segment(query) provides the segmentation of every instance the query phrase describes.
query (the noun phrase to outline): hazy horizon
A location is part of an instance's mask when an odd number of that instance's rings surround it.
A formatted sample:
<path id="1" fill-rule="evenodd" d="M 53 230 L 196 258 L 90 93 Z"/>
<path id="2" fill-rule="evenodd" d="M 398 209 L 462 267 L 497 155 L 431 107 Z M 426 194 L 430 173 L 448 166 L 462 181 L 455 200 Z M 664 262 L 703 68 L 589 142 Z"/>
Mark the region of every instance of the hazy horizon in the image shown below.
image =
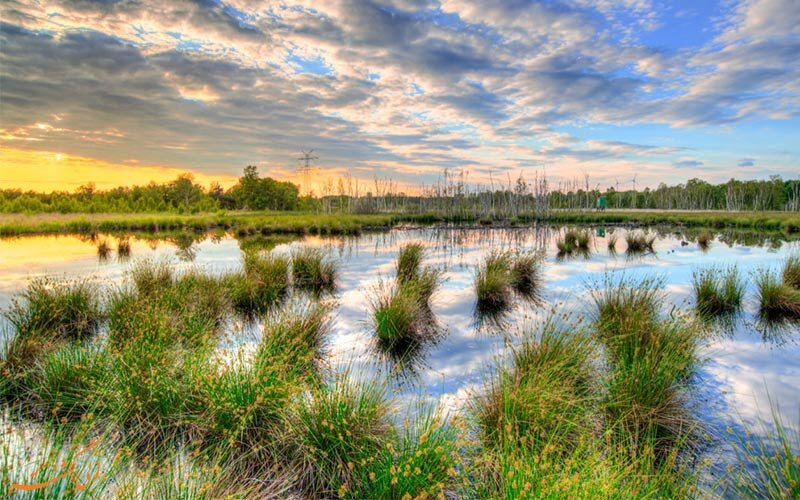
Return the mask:
<path id="1" fill-rule="evenodd" d="M 311 174 L 318 189 L 327 178 L 347 175 L 368 182 L 375 178 L 394 180 L 401 188 L 435 183 L 445 168 L 466 173 L 471 184 L 545 173 L 552 184 L 589 175 L 592 186 L 640 187 L 682 183 L 693 177 L 717 184 L 728 179 L 796 178 L 800 173 L 800 2 L 791 0 L 691 1 L 626 0 L 492 1 L 449 0 L 292 2 L 228 1 L 8 1 L 0 9 L 0 188 L 71 191 L 90 181 L 100 188 L 168 181 L 187 170 L 204 186 L 216 181 L 230 187 L 248 164 L 258 165 L 262 175 L 297 182 L 300 151 L 314 148 L 316 170 Z"/>

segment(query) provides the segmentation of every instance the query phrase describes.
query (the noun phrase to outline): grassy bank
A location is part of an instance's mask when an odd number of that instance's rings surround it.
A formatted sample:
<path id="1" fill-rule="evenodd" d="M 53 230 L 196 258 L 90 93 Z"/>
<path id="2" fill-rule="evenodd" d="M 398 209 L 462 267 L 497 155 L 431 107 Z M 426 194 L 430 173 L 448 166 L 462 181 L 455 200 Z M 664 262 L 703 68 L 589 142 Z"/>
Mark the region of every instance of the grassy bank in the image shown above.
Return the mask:
<path id="1" fill-rule="evenodd" d="M 788 233 L 800 233 L 800 214 L 791 212 L 733 212 L 711 211 L 627 211 L 583 212 L 556 211 L 551 213 L 549 220 L 553 222 L 566 223 L 628 224 L 648 225 L 669 224 L 692 227 L 759 229 L 757 230 L 778 231 Z"/>
<path id="2" fill-rule="evenodd" d="M 205 231 L 216 229 L 232 230 L 241 235 L 266 234 L 352 234 L 369 229 L 386 229 L 400 223 L 478 223 L 477 219 L 453 218 L 432 214 L 324 214 L 297 212 L 220 212 L 192 215 L 168 214 L 31 214 L 0 214 L 0 236 L 52 233 L 93 233 L 131 231 L 144 231 L 148 232 L 186 230 Z M 735 228 L 800 234 L 800 214 L 788 212 L 736 212 L 633 211 L 579 212 L 555 211 L 546 220 L 550 222 L 569 224 L 626 224 L 647 225 L 670 224 L 688 227 L 713 228 Z M 481 220 L 481 225 L 517 225 L 532 222 L 536 217 L 520 216 L 512 220 Z"/>

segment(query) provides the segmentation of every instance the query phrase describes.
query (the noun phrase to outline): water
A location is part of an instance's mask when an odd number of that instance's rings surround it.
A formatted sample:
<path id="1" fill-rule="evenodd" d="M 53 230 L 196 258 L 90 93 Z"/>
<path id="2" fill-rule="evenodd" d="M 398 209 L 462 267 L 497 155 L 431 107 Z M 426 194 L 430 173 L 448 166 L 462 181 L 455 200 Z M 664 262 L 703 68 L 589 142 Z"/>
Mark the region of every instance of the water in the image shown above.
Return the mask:
<path id="1" fill-rule="evenodd" d="M 503 229 L 485 228 L 443 228 L 401 229 L 352 237 L 317 237 L 268 239 L 240 241 L 225 234 L 140 239 L 131 235 L 131 258 L 119 259 L 113 251 L 107 259 L 98 259 L 96 241 L 76 236 L 40 236 L 0 240 L 0 307 L 7 308 L 14 294 L 24 288 L 29 279 L 39 276 L 91 277 L 109 285 L 121 282 L 134 260 L 143 258 L 168 259 L 181 268 L 196 267 L 209 272 L 223 272 L 241 268 L 241 245 L 263 245 L 277 252 L 290 252 L 294 245 L 305 244 L 327 248 L 339 263 L 339 276 L 327 360 L 333 368 L 349 367 L 359 372 L 390 371 L 391 384 L 400 410 L 420 396 L 450 409 L 462 408 L 509 346 L 518 341 L 522 331 L 556 311 L 578 317 L 592 311 L 587 286 L 601 281 L 607 272 L 629 276 L 657 275 L 663 277 L 670 307 L 688 310 L 693 306 L 691 283 L 692 270 L 708 266 L 736 264 L 748 280 L 744 311 L 735 323 L 715 333 L 702 350 L 707 362 L 697 375 L 695 397 L 699 414 L 713 430 L 770 417 L 770 398 L 779 405 L 778 411 L 787 424 L 800 422 L 800 334 L 794 326 L 774 331 L 758 326 L 757 303 L 752 273 L 767 266 L 777 269 L 786 256 L 800 249 L 798 242 L 785 242 L 742 233 L 717 234 L 708 251 L 701 250 L 695 243 L 681 244 L 687 236 L 671 230 L 660 230 L 654 253 L 630 258 L 623 252 L 625 228 L 593 228 L 592 255 L 558 259 L 554 239 L 563 228 L 540 227 Z M 411 241 L 423 243 L 427 250 L 425 264 L 443 269 L 445 281 L 432 298 L 432 309 L 441 330 L 434 343 L 424 346 L 412 364 L 401 369 L 378 353 L 370 327 L 369 294 L 381 280 L 391 279 L 399 246 Z M 500 248 L 545 252 L 541 304 L 518 300 L 510 313 L 494 322 L 482 323 L 475 318 L 474 267 L 487 252 Z M 252 348 L 254 336 L 235 333 L 233 348 Z M 608 252 L 607 241 L 612 232 L 619 238 L 617 255 Z M 115 237 L 100 235 L 116 248 Z"/>

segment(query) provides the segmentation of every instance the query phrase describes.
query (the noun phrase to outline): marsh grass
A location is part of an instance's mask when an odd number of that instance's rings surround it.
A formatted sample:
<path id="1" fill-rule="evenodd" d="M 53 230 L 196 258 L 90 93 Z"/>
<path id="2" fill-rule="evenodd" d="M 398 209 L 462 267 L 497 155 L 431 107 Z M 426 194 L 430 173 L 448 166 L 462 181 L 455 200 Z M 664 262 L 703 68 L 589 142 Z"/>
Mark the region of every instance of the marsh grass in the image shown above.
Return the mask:
<path id="1" fill-rule="evenodd" d="M 464 459 L 461 449 L 464 445 L 463 432 L 431 408 L 419 408 L 412 423 L 407 420 L 401 425 L 393 425 L 386 439 L 386 443 L 371 462 L 354 467 L 354 479 L 348 495 L 353 498 L 434 498 L 438 496 L 452 496 L 458 481 L 463 473 Z"/>
<path id="2" fill-rule="evenodd" d="M 699 328 L 678 317 L 660 318 L 659 311 L 666 298 L 662 292 L 663 280 L 652 278 L 633 279 L 622 277 L 617 280 L 607 277 L 603 285 L 592 290 L 596 306 L 594 324 L 597 337 L 605 347 L 609 368 L 606 396 L 603 403 L 609 428 L 615 440 L 636 456 L 652 453 L 663 460 L 676 450 L 691 448 L 694 444 L 699 425 L 691 415 L 686 396 L 690 376 L 698 364 L 697 347 L 699 340 Z"/>
<path id="3" fill-rule="evenodd" d="M 303 246 L 292 253 L 292 273 L 294 285 L 302 289 L 307 289 L 317 292 L 334 290 L 337 272 L 335 262 L 321 249 L 307 246 Z"/>
<path id="4" fill-rule="evenodd" d="M 783 283 L 795 289 L 800 290 L 800 255 L 792 255 L 787 257 L 784 263 L 782 274 Z"/>
<path id="5" fill-rule="evenodd" d="M 784 283 L 781 278 L 768 269 L 763 269 L 755 274 L 755 279 L 758 291 L 760 307 L 760 315 L 765 321 L 800 320 L 800 291 L 793 288 Z"/>
<path id="6" fill-rule="evenodd" d="M 412 354 L 435 333 L 436 329 L 435 319 L 426 304 L 425 299 L 425 289 L 417 281 L 410 281 L 403 284 L 382 282 L 377 285 L 370 297 L 373 322 L 373 327 L 376 334 L 378 346 L 380 351 L 390 355 L 394 360 L 400 360 Z"/>
<path id="7" fill-rule="evenodd" d="M 104 261 L 108 260 L 111 252 L 111 248 L 109 244 L 106 240 L 101 240 L 97 246 L 97 254 L 100 261 Z"/>
<path id="8" fill-rule="evenodd" d="M 590 253 L 591 234 L 586 230 L 582 229 L 568 229 L 561 238 L 556 241 L 556 245 L 558 250 L 558 256 L 563 258 L 577 254 L 588 256 Z"/>
<path id="9" fill-rule="evenodd" d="M 542 254 L 518 252 L 512 258 L 510 268 L 510 283 L 514 290 L 521 296 L 532 301 L 539 301 L 539 294 L 541 287 L 541 270 Z"/>
<path id="10" fill-rule="evenodd" d="M 511 301 L 511 288 L 512 280 L 510 272 L 511 262 L 511 255 L 506 252 L 499 252 L 495 251 L 487 255 L 476 272 L 475 285 L 478 311 L 495 311 L 507 308 Z"/>
<path id="11" fill-rule="evenodd" d="M 96 348 L 69 343 L 57 350 L 45 354 L 32 371 L 31 390 L 35 405 L 39 413 L 46 418 L 52 418 L 57 421 L 76 420 L 97 409 L 100 390 L 104 382 L 105 364 Z"/>
<path id="12" fill-rule="evenodd" d="M 728 495 L 744 498 L 758 498 L 777 499 L 800 498 L 800 421 L 797 427 L 793 427 L 783 422 L 775 405 L 771 403 L 772 426 L 762 423 L 754 428 L 748 428 L 744 434 L 737 434 L 729 428 L 737 459 L 736 465 L 729 470 L 723 489 Z"/>
<path id="13" fill-rule="evenodd" d="M 411 243 L 401 247 L 396 264 L 396 272 L 398 282 L 402 283 L 413 280 L 418 277 L 420 270 L 422 261 L 424 257 L 424 247 L 419 243 Z"/>
<path id="14" fill-rule="evenodd" d="M 243 259 L 244 272 L 231 274 L 225 277 L 224 282 L 230 299 L 236 309 L 241 312 L 249 315 L 265 313 L 282 301 L 287 295 L 289 288 L 289 274 L 290 264 L 289 259 L 271 254 L 264 255 L 257 253 L 245 253 Z"/>
<path id="15" fill-rule="evenodd" d="M 130 240 L 126 238 L 119 238 L 117 245 L 117 255 L 119 259 L 128 259 L 131 255 L 131 247 Z"/>
<path id="16" fill-rule="evenodd" d="M 627 233 L 625 237 L 627 246 L 626 251 L 629 254 L 656 253 L 655 252 L 654 244 L 656 240 L 656 236 L 647 234 L 642 232 L 632 232 Z"/>
<path id="17" fill-rule="evenodd" d="M 386 397 L 386 386 L 380 382 L 347 374 L 338 374 L 328 383 L 315 387 L 308 396 L 296 405 L 288 422 L 289 435 L 294 447 L 294 456 L 300 468 L 300 486 L 308 496 L 344 496 L 354 487 L 353 480 L 356 468 L 374 463 L 385 445 L 390 427 L 388 420 L 390 405 Z"/>
<path id="18" fill-rule="evenodd" d="M 693 271 L 693 286 L 696 302 L 696 309 L 701 316 L 708 318 L 723 315 L 729 315 L 740 311 L 745 290 L 745 285 L 736 266 L 726 268 L 711 268 Z"/>
<path id="19" fill-rule="evenodd" d="M 582 330 L 573 330 L 558 324 L 551 318 L 536 332 L 528 332 L 522 344 L 514 350 L 510 367 L 500 366 L 496 377 L 490 380 L 483 392 L 474 403 L 473 410 L 483 444 L 495 450 L 519 447 L 537 452 L 552 448 L 562 450 L 576 444 L 581 435 L 594 427 L 591 409 L 595 402 L 594 377 L 589 361 L 592 354 L 588 337 Z"/>
<path id="20" fill-rule="evenodd" d="M 710 246 L 713 239 L 713 235 L 708 231 L 704 231 L 699 233 L 697 237 L 697 242 L 700 249 L 704 251 L 709 250 Z"/>

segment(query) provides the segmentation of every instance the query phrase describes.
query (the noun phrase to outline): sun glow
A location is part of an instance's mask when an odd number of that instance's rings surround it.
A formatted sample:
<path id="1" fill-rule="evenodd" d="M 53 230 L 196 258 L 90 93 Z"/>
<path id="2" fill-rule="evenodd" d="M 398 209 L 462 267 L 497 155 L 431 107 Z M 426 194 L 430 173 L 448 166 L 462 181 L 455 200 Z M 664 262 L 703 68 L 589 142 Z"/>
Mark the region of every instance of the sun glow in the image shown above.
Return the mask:
<path id="1" fill-rule="evenodd" d="M 7 148 L 0 148 L 0 189 L 19 189 L 43 192 L 54 191 L 73 191 L 82 184 L 92 182 L 100 189 L 107 189 L 115 187 L 147 184 L 151 181 L 160 182 L 167 182 L 188 171 L 194 175 L 195 181 L 202 185 L 206 186 L 215 181 L 226 187 L 235 184 L 237 175 L 212 175 L 179 168 L 150 165 L 134 165 L 110 162 L 56 152 L 31 151 Z"/>

